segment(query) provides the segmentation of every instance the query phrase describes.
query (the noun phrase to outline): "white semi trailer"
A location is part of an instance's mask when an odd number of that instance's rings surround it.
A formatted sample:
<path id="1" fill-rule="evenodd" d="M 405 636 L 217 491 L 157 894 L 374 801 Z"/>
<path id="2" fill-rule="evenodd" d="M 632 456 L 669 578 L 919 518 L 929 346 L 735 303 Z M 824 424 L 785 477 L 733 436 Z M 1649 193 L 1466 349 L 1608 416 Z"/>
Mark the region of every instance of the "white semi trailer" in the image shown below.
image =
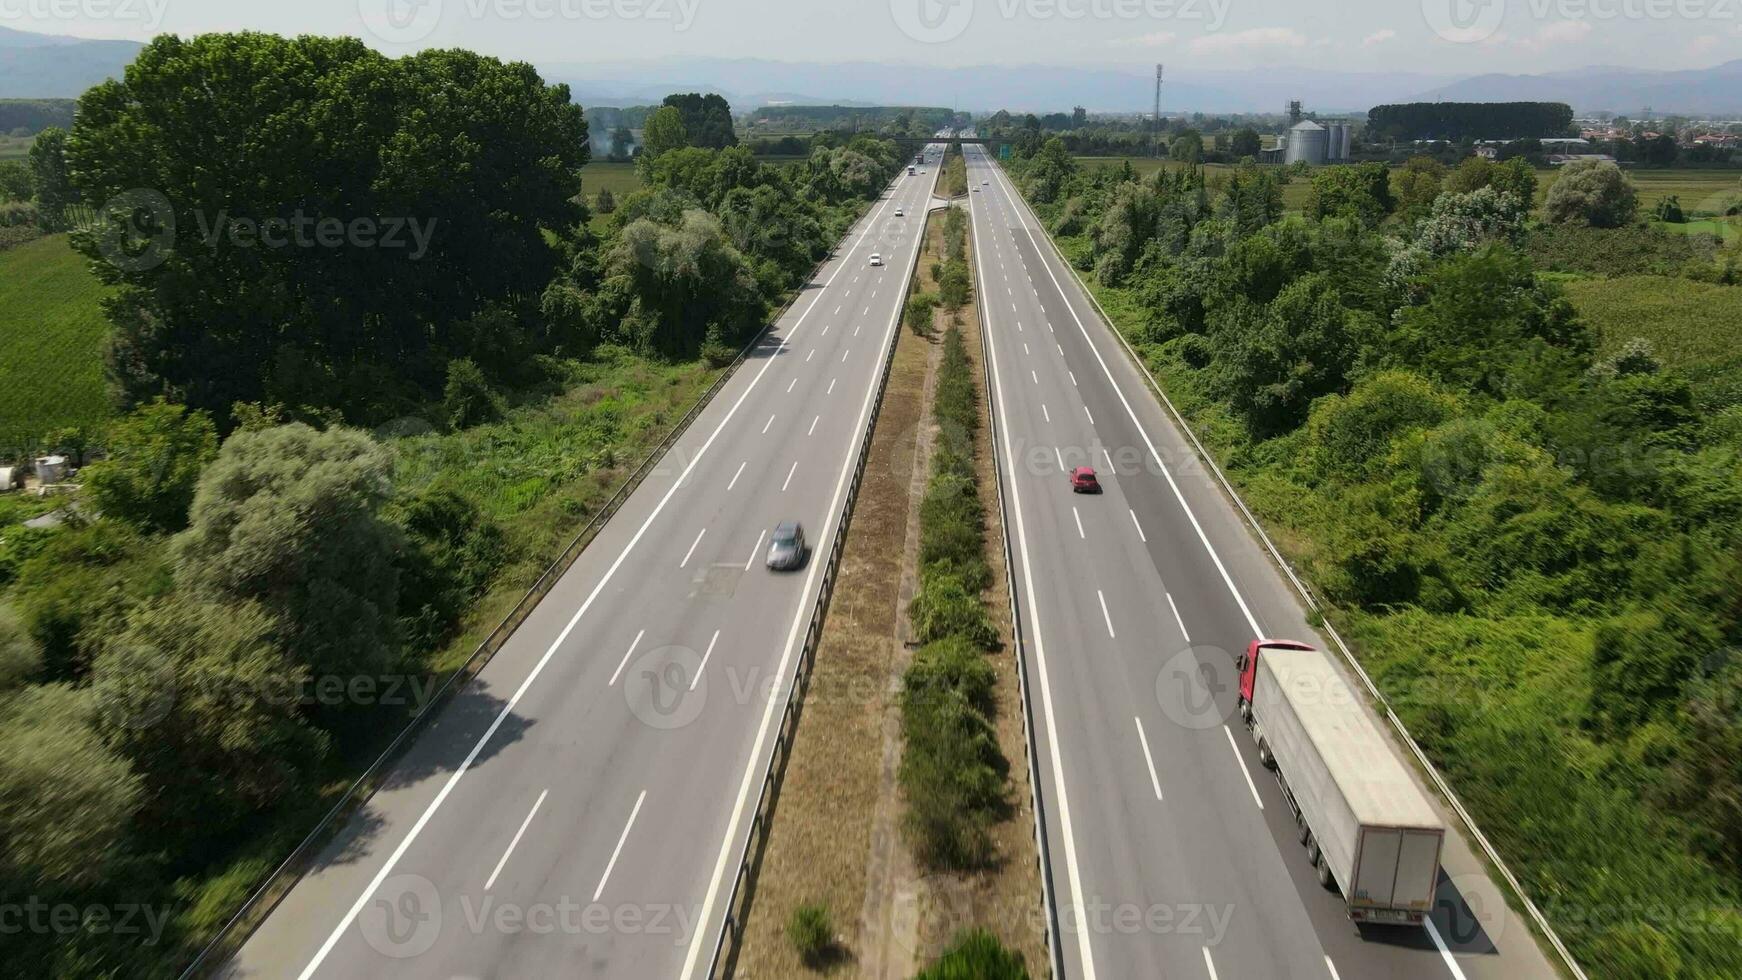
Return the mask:
<path id="1" fill-rule="evenodd" d="M 1399 760 L 1324 652 L 1294 641 L 1258 640 L 1241 659 L 1240 709 L 1258 744 L 1261 760 L 1274 770 L 1295 815 L 1303 843 L 1323 885 L 1340 890 L 1351 918 L 1359 922 L 1420 924 L 1433 907 L 1445 829 L 1436 812 Z"/>

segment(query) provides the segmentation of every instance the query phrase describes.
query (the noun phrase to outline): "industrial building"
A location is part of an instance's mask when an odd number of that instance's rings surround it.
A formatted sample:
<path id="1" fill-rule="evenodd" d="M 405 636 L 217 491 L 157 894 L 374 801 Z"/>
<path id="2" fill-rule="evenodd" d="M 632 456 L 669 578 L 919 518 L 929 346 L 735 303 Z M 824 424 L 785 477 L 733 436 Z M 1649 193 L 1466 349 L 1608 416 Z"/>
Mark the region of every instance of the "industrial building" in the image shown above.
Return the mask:
<path id="1" fill-rule="evenodd" d="M 1280 147 L 1283 151 L 1283 162 L 1290 164 L 1303 161 L 1310 166 L 1347 160 L 1351 154 L 1352 126 L 1345 121 L 1329 121 L 1322 123 L 1304 118 L 1292 126 L 1286 135 L 1279 138 Z"/>

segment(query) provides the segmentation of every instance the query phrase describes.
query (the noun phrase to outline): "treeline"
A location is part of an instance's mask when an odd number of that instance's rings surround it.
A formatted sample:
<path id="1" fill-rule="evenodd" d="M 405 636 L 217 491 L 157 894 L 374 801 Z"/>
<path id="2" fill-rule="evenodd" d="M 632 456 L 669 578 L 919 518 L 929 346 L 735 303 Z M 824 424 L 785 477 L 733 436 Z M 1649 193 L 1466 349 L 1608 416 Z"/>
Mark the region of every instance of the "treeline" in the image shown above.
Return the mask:
<path id="1" fill-rule="evenodd" d="M 965 125 L 966 116 L 948 108 L 934 107 L 809 105 L 805 106 L 764 106 L 752 111 L 745 120 L 752 135 L 757 131 L 796 133 L 824 131 L 850 132 L 869 131 L 898 136 L 928 136 L 943 128 Z"/>
<path id="2" fill-rule="evenodd" d="M 933 406 L 937 435 L 931 458 L 931 471 L 920 509 L 919 587 L 908 609 L 914 637 L 921 645 L 905 675 L 902 699 L 903 753 L 899 776 L 906 805 L 903 824 L 916 857 L 929 868 L 964 869 L 979 866 L 991 858 L 990 828 L 1007 807 L 1007 762 L 998 748 L 993 719 L 995 673 L 986 656 L 1000 645 L 983 596 L 993 577 L 986 556 L 986 521 L 976 465 L 981 396 L 955 317 L 944 332 Z M 962 212 L 956 207 L 945 213 L 956 218 L 954 231 L 946 224 L 946 263 L 965 263 Z"/>
<path id="3" fill-rule="evenodd" d="M 1119 325 L 1208 438 L 1264 519 L 1279 527 L 1397 709 L 1593 976 L 1697 977 L 1741 975 L 1742 770 L 1734 762 L 1742 743 L 1742 604 L 1742 430 L 1734 386 L 1700 390 L 1637 342 L 1598 356 L 1598 339 L 1530 258 L 1529 167 L 1478 163 L 1451 173 L 1423 165 L 1388 179 L 1381 166 L 1316 170 L 1307 216 L 1284 219 L 1273 176 L 1250 169 L 1213 185 L 1194 169 L 1131 181 L 1110 168 L 1084 174 L 1062 153 L 1018 161 L 1012 168 L 1071 258 L 1119 314 Z M 1549 233 L 1626 234 L 1637 200 L 1614 166 L 1569 166 L 1549 191 Z M 1643 903 L 1661 903 L 1675 914 L 1653 915 Z"/>
<path id="4" fill-rule="evenodd" d="M 1425 102 L 1374 106 L 1369 112 L 1366 136 L 1369 141 L 1404 140 L 1443 140 L 1453 142 L 1481 139 L 1514 139 L 1563 137 L 1575 134 L 1572 108 L 1564 103 L 1542 102 L 1484 103 Z"/>
<path id="5" fill-rule="evenodd" d="M 1164 117 L 1158 130 L 1147 117 L 1090 116 L 1079 107 L 1070 114 L 1056 113 L 1039 116 L 1032 114 L 1016 116 L 1003 109 L 980 120 L 976 126 L 980 135 L 997 140 L 1010 140 L 1020 156 L 1032 156 L 1054 137 L 1069 154 L 1079 156 L 1154 156 L 1158 153 L 1193 162 L 1237 162 L 1244 156 L 1255 156 L 1261 147 L 1260 129 L 1267 131 L 1287 126 L 1287 117 L 1235 114 L 1225 116 L 1198 114 Z"/>
<path id="6" fill-rule="evenodd" d="M 83 489 L 55 527 L 19 527 L 15 496 L 0 513 L 0 878 L 0 905 L 105 910 L 144 905 L 161 914 L 161 933 L 31 926 L 6 938 L 6 973 L 48 977 L 173 974 L 319 816 L 322 787 L 344 782 L 433 691 L 434 661 L 492 586 L 551 557 L 516 549 L 550 535 L 510 535 L 498 515 L 530 510 L 565 479 L 609 475 L 632 394 L 600 385 L 600 405 L 572 406 L 573 427 L 529 435 L 517 423 L 605 365 L 731 357 L 899 169 L 895 145 L 867 138 L 824 148 L 788 169 L 761 165 L 746 150 L 672 146 L 645 160 L 649 184 L 599 223 L 578 198 L 587 150 L 583 111 L 526 67 L 453 50 L 389 60 L 352 41 L 245 34 L 157 39 L 120 80 L 90 90 L 57 157 L 86 201 L 110 202 L 78 217 L 74 241 L 117 288 L 105 310 L 117 330 L 111 368 L 125 411 L 101 432 L 58 434 L 52 447 L 72 456 Z M 525 410 L 477 438 L 525 445 L 528 471 L 505 502 L 480 499 L 464 430 Z M 418 256 L 358 236 L 377 218 L 422 220 Z M 249 220 L 252 237 L 202 238 L 200 226 L 239 227 Z M 408 446 L 393 435 L 445 432 L 452 438 Z M 287 244 L 265 246 L 266 221 L 276 217 Z M 295 215 L 315 221 L 298 242 Z"/>
<path id="7" fill-rule="evenodd" d="M 0 135 L 23 136 L 34 135 L 51 126 L 65 128 L 71 127 L 76 101 L 71 99 L 0 99 Z"/>

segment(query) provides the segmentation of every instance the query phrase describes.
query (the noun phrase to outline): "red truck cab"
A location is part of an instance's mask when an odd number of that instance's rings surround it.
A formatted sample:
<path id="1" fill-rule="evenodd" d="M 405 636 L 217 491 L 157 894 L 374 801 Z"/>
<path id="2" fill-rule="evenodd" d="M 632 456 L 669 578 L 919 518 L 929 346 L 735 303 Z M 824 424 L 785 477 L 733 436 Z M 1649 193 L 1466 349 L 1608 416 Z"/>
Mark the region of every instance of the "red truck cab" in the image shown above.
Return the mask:
<path id="1" fill-rule="evenodd" d="M 1247 652 L 1238 659 L 1237 664 L 1240 673 L 1238 701 L 1242 717 L 1250 723 L 1250 708 L 1259 658 L 1265 650 L 1290 651 L 1310 651 L 1315 649 L 1309 645 L 1291 640 L 1267 639 L 1257 639 L 1250 643 Z"/>

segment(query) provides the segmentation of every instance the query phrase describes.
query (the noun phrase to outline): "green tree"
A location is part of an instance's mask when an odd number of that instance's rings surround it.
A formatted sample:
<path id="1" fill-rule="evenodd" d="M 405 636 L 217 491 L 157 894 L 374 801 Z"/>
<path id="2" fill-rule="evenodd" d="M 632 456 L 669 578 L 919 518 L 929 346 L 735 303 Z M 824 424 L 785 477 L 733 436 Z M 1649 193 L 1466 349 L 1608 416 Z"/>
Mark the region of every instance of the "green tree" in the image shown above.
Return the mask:
<path id="1" fill-rule="evenodd" d="M 456 431 L 499 420 L 504 410 L 503 400 L 490 386 L 483 373 L 473 361 L 464 357 L 449 361 L 447 378 L 443 398 L 443 412 L 449 427 Z"/>
<path id="2" fill-rule="evenodd" d="M 126 522 L 146 532 L 175 532 L 185 527 L 200 471 L 218 454 L 217 430 L 207 413 L 159 400 L 138 408 L 109 426 L 106 457 L 84 470 L 84 483 L 99 511 L 105 516 Z"/>
<path id="3" fill-rule="evenodd" d="M 39 208 L 52 227 L 64 227 L 64 208 L 80 202 L 82 196 L 73 184 L 66 153 L 68 138 L 66 131 L 58 127 L 50 127 L 37 134 L 32 144 L 28 157 L 32 186 Z"/>
<path id="4" fill-rule="evenodd" d="M 1442 185 L 1447 173 L 1446 166 L 1432 157 L 1419 155 L 1411 158 L 1400 168 L 1392 173 L 1393 194 L 1401 211 L 1411 215 L 1423 213 L 1440 194 Z"/>
<path id="5" fill-rule="evenodd" d="M 1383 163 L 1363 163 L 1322 168 L 1313 172 L 1306 207 L 1307 212 L 1312 218 L 1343 217 L 1356 220 L 1366 227 L 1374 227 L 1390 213 L 1393 207 L 1389 170 Z"/>
<path id="6" fill-rule="evenodd" d="M 639 158 L 644 166 L 664 154 L 689 145 L 682 112 L 675 107 L 665 106 L 650 114 L 644 126 L 642 142 L 643 148 Z"/>
<path id="7" fill-rule="evenodd" d="M 680 112 L 686 137 L 686 145 L 715 149 L 722 149 L 737 145 L 730 106 L 725 98 L 717 94 L 691 93 L 667 95 L 663 106 L 676 108 Z"/>
<path id="8" fill-rule="evenodd" d="M 8 844 L 0 850 L 0 880 L 33 883 L 36 887 L 89 886 L 99 883 L 115 868 L 144 792 L 140 777 L 132 772 L 126 760 L 109 748 L 91 726 L 90 693 L 56 684 L 31 688 L 0 702 L 0 801 L 0 835 Z"/>
<path id="9" fill-rule="evenodd" d="M 34 183 L 31 170 L 24 164 L 16 161 L 0 161 L 0 203 L 11 201 L 30 201 L 34 192 Z"/>
<path id="10" fill-rule="evenodd" d="M 0 697 L 35 678 L 42 666 L 42 652 L 38 643 L 25 627 L 14 608 L 8 604 L 0 604 Z"/>
<path id="11" fill-rule="evenodd" d="M 216 602 L 181 594 L 134 610 L 125 633 L 97 660 L 92 676 L 99 724 L 110 743 L 129 757 L 152 791 L 140 814 L 155 841 L 179 839 L 185 847 L 226 829 L 273 804 L 298 787 L 326 751 L 327 737 L 303 720 L 301 698 L 308 693 L 309 670 L 277 642 L 285 632 L 274 618 L 253 602 Z M 189 812 L 201 815 L 198 823 L 187 820 Z"/>
<path id="12" fill-rule="evenodd" d="M 176 584 L 194 598 L 236 605 L 253 601 L 276 619 L 283 647 L 315 673 L 348 676 L 386 669 L 394 656 L 399 584 L 393 558 L 402 546 L 399 532 L 379 514 L 390 490 L 391 452 L 360 431 L 338 428 L 322 431 L 297 423 L 267 430 L 232 434 L 200 480 L 187 529 L 172 541 Z"/>
<path id="13" fill-rule="evenodd" d="M 565 86 L 546 86 L 531 67 L 447 48 L 391 60 L 353 39 L 249 33 L 159 37 L 139 53 L 124 78 L 101 82 L 83 95 L 65 155 L 83 196 L 103 208 L 93 231 L 74 235 L 74 244 L 118 290 L 105 307 L 115 326 L 110 371 L 129 404 L 167 393 L 218 418 L 236 401 L 336 407 L 364 416 L 439 392 L 455 333 L 482 309 L 539 295 L 556 270 L 559 253 L 546 242 L 543 229 L 570 228 L 584 217 L 579 170 L 587 159 L 585 119 Z M 147 243 L 143 251 L 119 247 L 127 239 Z M 148 233 L 123 239 L 127 227 Z"/>
<path id="14" fill-rule="evenodd" d="M 1632 221 L 1638 210 L 1637 193 L 1630 179 L 1613 163 L 1605 161 L 1581 160 L 1566 164 L 1550 188 L 1543 210 L 1545 220 L 1553 223 L 1580 224 L 1603 228 L 1619 227 Z"/>
<path id="15" fill-rule="evenodd" d="M 1215 318 L 1210 334 L 1213 356 L 1210 377 L 1212 385 L 1243 416 L 1254 433 L 1262 437 L 1294 429 L 1303 421 L 1313 400 L 1341 389 L 1360 349 L 1363 330 L 1357 315 L 1342 307 L 1337 294 L 1322 275 L 1308 275 L 1288 285 L 1267 307 L 1240 301 Z"/>
<path id="16" fill-rule="evenodd" d="M 602 188 L 595 197 L 594 210 L 600 215 L 609 215 L 616 210 L 616 202 L 615 197 L 609 188 Z"/>
<path id="17" fill-rule="evenodd" d="M 1178 162 L 1199 163 L 1203 160 L 1204 146 L 1203 138 L 1200 132 L 1194 129 L 1186 129 L 1173 137 L 1168 144 L 1168 152 L 1171 159 Z"/>
<path id="18" fill-rule="evenodd" d="M 1233 133 L 1230 143 L 1230 151 L 1237 160 L 1249 157 L 1255 158 L 1262 152 L 1262 143 L 1259 133 L 1251 127 L 1245 127 Z"/>

